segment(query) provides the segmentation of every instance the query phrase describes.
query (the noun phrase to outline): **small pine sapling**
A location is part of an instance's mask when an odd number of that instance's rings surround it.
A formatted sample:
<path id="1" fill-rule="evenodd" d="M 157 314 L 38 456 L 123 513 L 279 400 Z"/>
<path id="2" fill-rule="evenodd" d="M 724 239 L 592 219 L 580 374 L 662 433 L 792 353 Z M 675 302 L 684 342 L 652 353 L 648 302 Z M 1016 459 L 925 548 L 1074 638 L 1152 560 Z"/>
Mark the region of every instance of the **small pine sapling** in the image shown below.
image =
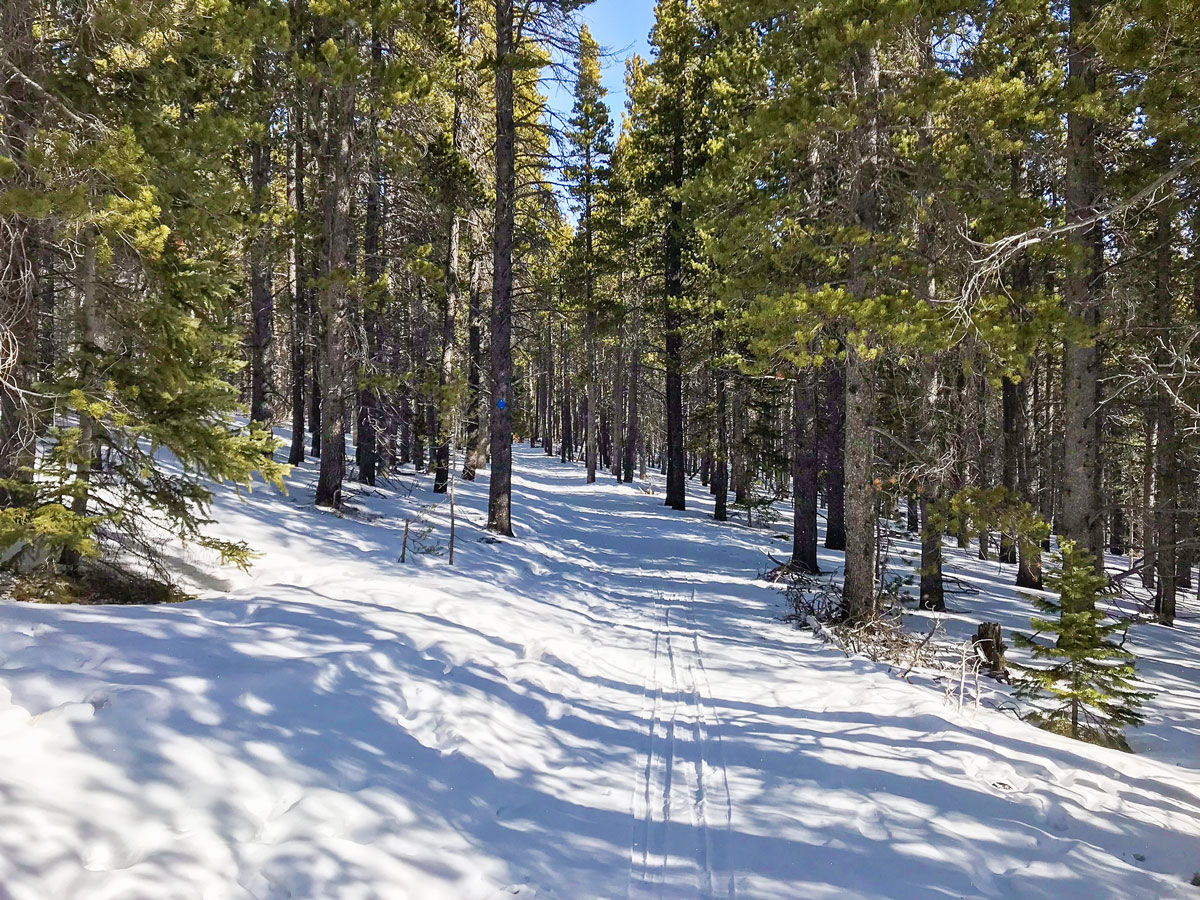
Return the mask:
<path id="1" fill-rule="evenodd" d="M 765 490 L 758 483 L 750 485 L 743 498 L 731 504 L 735 509 L 745 513 L 747 527 L 754 527 L 757 522 L 758 527 L 767 527 L 774 521 L 775 513 L 774 507 L 778 499 L 775 495 Z"/>
<path id="2" fill-rule="evenodd" d="M 1098 744 L 1129 750 L 1122 733 L 1125 726 L 1141 724 L 1138 707 L 1153 695 L 1134 688 L 1135 666 L 1133 654 L 1109 638 L 1127 628 L 1124 622 L 1112 619 L 1096 605 L 1114 591 L 1105 575 L 1097 572 L 1091 554 L 1067 540 L 1056 555 L 1058 564 L 1047 576 L 1048 589 L 1057 593 L 1057 597 L 1028 596 L 1042 615 L 1030 618 L 1036 634 L 1014 634 L 1016 645 L 1029 651 L 1035 665 L 1012 665 L 1018 672 L 1016 696 L 1034 701 L 1038 708 L 1027 718 L 1046 730 Z M 1040 635 L 1057 636 L 1051 644 L 1039 640 Z"/>

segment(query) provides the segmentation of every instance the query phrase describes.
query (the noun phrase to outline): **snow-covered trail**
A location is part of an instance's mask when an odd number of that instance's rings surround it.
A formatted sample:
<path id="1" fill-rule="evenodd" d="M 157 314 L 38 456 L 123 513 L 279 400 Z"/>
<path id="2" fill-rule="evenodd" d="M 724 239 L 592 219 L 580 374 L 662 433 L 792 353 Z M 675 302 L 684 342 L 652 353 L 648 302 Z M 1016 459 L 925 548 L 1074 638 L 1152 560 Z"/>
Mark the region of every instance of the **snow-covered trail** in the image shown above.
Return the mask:
<path id="1" fill-rule="evenodd" d="M 635 788 L 633 807 L 635 822 L 629 897 L 644 900 L 673 895 L 710 899 L 737 896 L 730 850 L 732 804 L 722 746 L 722 726 L 712 706 L 713 702 L 704 664 L 699 634 L 689 613 L 694 599 L 677 603 L 663 601 L 654 603 L 657 623 L 651 643 L 650 675 L 646 687 L 646 741 L 644 781 Z"/>
<path id="2" fill-rule="evenodd" d="M 449 510 L 424 479 L 354 497 L 344 519 L 312 507 L 313 464 L 295 473 L 289 498 L 257 491 L 245 505 L 221 488 L 214 530 L 246 540 L 264 554 L 248 575 L 217 569 L 208 559 L 179 559 L 205 596 L 170 608 L 0 606 L 0 899 L 182 898 L 491 900 L 514 896 L 544 900 L 773 900 L 979 898 L 1163 898 L 1196 896 L 1187 881 L 1200 865 L 1200 773 L 1051 736 L 996 713 L 958 715 L 934 691 L 897 680 L 875 665 L 841 656 L 780 622 L 780 596 L 756 575 L 787 547 L 766 532 L 712 522 L 707 498 L 698 489 L 682 514 L 632 485 L 584 484 L 582 469 L 518 447 L 514 493 L 518 537 L 484 542 L 487 483 L 460 484 L 456 566 L 444 558 Z M 405 517 L 422 521 L 411 528 L 407 563 L 398 563 Z"/>

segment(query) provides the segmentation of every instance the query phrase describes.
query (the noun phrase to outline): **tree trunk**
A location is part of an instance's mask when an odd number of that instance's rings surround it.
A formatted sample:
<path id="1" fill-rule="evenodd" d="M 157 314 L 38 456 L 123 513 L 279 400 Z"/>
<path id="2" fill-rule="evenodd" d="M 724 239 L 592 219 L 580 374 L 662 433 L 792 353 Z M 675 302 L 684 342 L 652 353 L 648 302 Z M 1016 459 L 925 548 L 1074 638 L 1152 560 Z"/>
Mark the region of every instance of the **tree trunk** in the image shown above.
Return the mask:
<path id="1" fill-rule="evenodd" d="M 573 458 L 574 450 L 574 434 L 572 426 L 571 401 L 571 387 L 570 370 L 567 360 L 566 335 L 566 328 L 564 323 L 560 328 L 560 342 L 562 346 L 562 353 L 561 366 L 563 375 L 562 394 L 560 401 L 560 413 L 562 437 L 562 443 L 560 461 L 564 463 Z"/>
<path id="2" fill-rule="evenodd" d="M 1097 567 L 1103 568 L 1103 511 L 1098 489 L 1101 443 L 1098 418 L 1100 353 L 1096 345 L 1067 340 L 1064 347 L 1063 416 L 1065 435 L 1062 488 L 1062 534 L 1095 555 Z M 1067 224 L 1088 222 L 1096 213 L 1101 173 L 1097 157 L 1095 120 L 1075 109 L 1068 112 L 1065 199 Z M 1079 318 L 1094 336 L 1100 325 L 1100 283 L 1103 271 L 1101 224 L 1092 222 L 1069 231 L 1068 238 L 1076 253 L 1067 266 L 1063 289 L 1066 311 Z M 1093 26 L 1098 0 L 1071 0 L 1068 51 L 1068 83 L 1078 97 L 1095 91 L 1097 83 L 1096 53 L 1085 32 Z"/>
<path id="3" fill-rule="evenodd" d="M 319 458 L 321 454 L 322 408 L 321 362 L 324 352 L 325 334 L 321 314 L 314 294 L 310 309 L 309 322 L 312 333 L 312 348 L 311 381 L 309 391 L 310 406 L 309 427 L 311 435 L 311 444 L 310 451 L 313 456 Z M 319 276 L 319 260 L 317 273 Z"/>
<path id="4" fill-rule="evenodd" d="M 972 641 L 973 646 L 988 664 L 988 674 L 994 677 L 1002 678 L 1007 675 L 1006 648 L 1002 638 L 1002 629 L 1000 624 L 995 622 L 983 622 L 978 626 Z"/>
<path id="5" fill-rule="evenodd" d="M 1010 497 L 1015 499 L 1019 496 L 1017 478 L 1019 458 L 1024 449 L 1018 443 L 1018 420 L 1023 414 L 1018 393 L 1018 383 L 1007 377 L 1002 378 L 1001 392 L 1002 414 L 1002 480 L 1003 486 Z M 999 556 L 1002 563 L 1013 564 L 1017 562 L 1018 555 L 1017 551 L 1018 537 L 1005 531 L 1001 536 Z"/>
<path id="6" fill-rule="evenodd" d="M 250 210 L 252 221 L 252 237 L 249 250 L 249 273 L 252 323 L 250 341 L 251 402 L 250 409 L 251 421 L 269 428 L 272 417 L 270 403 L 271 355 L 273 339 L 273 274 L 270 262 L 270 233 L 267 211 L 270 200 L 271 152 L 266 132 L 251 142 L 251 187 Z M 257 51 L 252 67 L 255 90 L 261 96 L 266 92 L 261 51 Z"/>
<path id="7" fill-rule="evenodd" d="M 480 457 L 479 446 L 483 407 L 482 385 L 483 365 L 482 355 L 483 291 L 484 265 L 481 260 L 473 260 L 469 290 L 468 329 L 468 384 L 467 417 L 465 432 L 464 465 L 462 473 L 463 480 L 474 481 Z"/>
<path id="8" fill-rule="evenodd" d="M 873 366 L 852 347 L 848 347 L 846 357 L 845 478 L 845 522 L 846 534 L 844 598 L 850 621 L 862 621 L 871 617 L 875 609 L 875 574 L 876 536 L 875 493 L 873 475 Z"/>
<path id="9" fill-rule="evenodd" d="M 449 485 L 452 431 L 453 432 L 451 393 L 450 389 L 454 374 L 456 319 L 460 291 L 459 272 L 460 239 L 459 186 L 452 183 L 447 191 L 447 247 L 442 306 L 442 335 L 439 371 L 438 421 L 434 489 L 434 493 L 446 493 Z M 451 131 L 451 144 L 456 155 L 462 151 L 462 67 L 456 68 Z M 457 31 L 458 53 L 464 54 L 467 40 L 465 2 L 459 2 L 457 14 Z"/>
<path id="10" fill-rule="evenodd" d="M 547 317 L 543 338 L 543 353 L 545 364 L 544 413 L 543 411 L 544 430 L 542 445 L 543 452 L 547 455 L 554 455 L 554 390 L 556 382 L 553 334 L 553 325 L 551 320 Z"/>
<path id="11" fill-rule="evenodd" d="M 307 212 L 305 189 L 306 165 L 306 119 L 301 105 L 297 104 L 293 112 L 293 169 L 290 187 L 292 192 L 291 199 L 296 218 L 292 243 L 292 311 L 291 381 L 292 431 L 288 461 L 290 465 L 299 465 L 305 461 L 305 409 L 306 349 L 309 339 L 309 265 L 305 245 L 305 227 Z"/>
<path id="12" fill-rule="evenodd" d="M 1156 386 L 1155 406 L 1157 419 L 1155 532 L 1158 549 L 1155 609 L 1158 620 L 1163 625 L 1174 625 L 1177 595 L 1177 516 L 1179 467 L 1174 402 L 1170 387 L 1164 383 Z M 1169 194 L 1158 203 L 1156 211 L 1154 317 L 1158 370 L 1165 379 L 1171 363 L 1168 339 L 1173 325 L 1172 262 L 1172 243 L 1173 197 Z M 1160 172 L 1169 169 L 1171 161 L 1170 142 L 1160 137 L 1153 150 Z"/>
<path id="13" fill-rule="evenodd" d="M 586 320 L 585 330 L 586 374 L 586 394 L 585 439 L 586 479 L 587 483 L 594 483 L 596 479 L 598 449 L 597 442 L 597 382 L 598 378 L 595 341 L 596 343 L 597 314 L 591 307 L 591 286 L 589 277 Z"/>
<path id="14" fill-rule="evenodd" d="M 364 357 L 359 377 L 356 448 L 359 467 L 359 481 L 370 486 L 375 486 L 378 467 L 378 448 L 379 392 L 373 381 L 383 370 L 380 348 L 381 317 L 378 306 L 383 285 L 384 263 L 382 243 L 384 187 L 377 111 L 374 106 L 374 98 L 378 92 L 383 58 L 383 47 L 378 28 L 373 28 L 371 42 L 373 91 L 368 134 L 370 159 L 367 176 L 363 255 L 364 273 L 369 292 L 362 305 Z"/>
<path id="15" fill-rule="evenodd" d="M 1156 447 L 1157 415 L 1155 409 L 1149 408 L 1144 411 L 1144 439 L 1142 459 L 1142 493 L 1141 530 L 1142 560 L 1141 578 L 1144 589 L 1154 590 L 1157 564 L 1157 546 L 1155 512 L 1157 505 L 1157 474 L 1156 467 L 1157 451 Z"/>
<path id="16" fill-rule="evenodd" d="M 872 618 L 876 610 L 876 496 L 873 465 L 874 365 L 853 342 L 846 342 L 845 436 L 845 514 L 846 542 L 843 598 L 849 621 L 858 622 Z M 879 229 L 878 169 L 880 146 L 879 120 L 880 60 L 877 46 L 871 45 L 859 50 L 854 74 L 856 91 L 864 95 L 866 109 L 863 120 L 856 129 L 855 143 L 856 165 L 852 178 L 850 206 L 856 225 L 870 236 Z M 853 296 L 865 301 L 871 294 L 869 249 L 857 245 L 850 253 L 849 285 Z"/>
<path id="17" fill-rule="evenodd" d="M 815 574 L 820 571 L 817 556 L 817 460 L 814 424 L 816 404 L 813 385 L 807 372 L 799 372 L 793 387 L 793 410 L 791 444 L 793 519 L 793 542 L 790 568 L 797 571 Z"/>
<path id="18" fill-rule="evenodd" d="M 355 88 L 353 80 L 327 89 L 322 146 L 322 248 L 318 303 L 324 334 L 324 345 L 320 360 L 320 380 L 323 392 L 320 430 L 321 462 L 315 502 L 321 506 L 341 507 L 345 465 L 346 392 L 350 301 L 348 285 L 351 276 L 352 244 L 351 210 L 353 195 L 353 112 L 355 104 Z"/>
<path id="19" fill-rule="evenodd" d="M 991 485 L 989 478 L 989 456 L 987 438 L 987 380 L 981 365 L 974 378 L 975 398 L 975 413 L 972 432 L 975 453 L 976 471 L 976 485 L 982 491 L 988 490 Z M 985 524 L 977 534 L 978 544 L 978 558 L 985 561 L 989 559 L 991 536 Z"/>
<path id="20" fill-rule="evenodd" d="M 635 457 L 640 444 L 639 423 L 639 393 L 641 361 L 641 348 L 640 311 L 635 308 L 629 373 L 627 417 L 625 446 L 624 481 L 629 483 L 633 482 Z"/>
<path id="21" fill-rule="evenodd" d="M 34 222 L 23 216 L 9 216 L 0 222 L 0 478 L 31 485 L 36 453 L 37 426 L 35 406 L 28 394 L 36 378 L 38 339 L 37 272 L 33 250 Z M 33 186 L 27 156 L 33 131 L 34 100 L 19 79 L 0 77 L 0 156 L 14 161 L 17 171 L 5 184 L 13 188 Z M 34 59 L 34 5 L 28 0 L 5 0 L 0 7 L 0 40 L 14 65 L 29 67 Z M 0 508 L 21 505 L 30 500 L 24 490 L 0 487 Z"/>
<path id="22" fill-rule="evenodd" d="M 493 254 L 493 299 L 490 317 L 490 351 L 491 421 L 488 529 L 505 535 L 512 535 L 511 500 L 512 453 L 512 354 L 511 341 L 513 276 L 512 267 L 516 186 L 515 171 L 515 138 L 513 58 L 515 53 L 514 40 L 513 0 L 495 0 L 496 53 L 497 57 L 495 88 L 496 123 L 495 156 L 495 189 L 496 193 Z"/>
<path id="23" fill-rule="evenodd" d="M 686 509 L 684 410 L 683 405 L 683 338 L 682 334 L 683 268 L 682 200 L 679 195 L 684 183 L 684 149 L 683 118 L 681 114 L 674 117 L 674 131 L 670 153 L 671 180 L 675 190 L 671 196 L 665 240 L 665 294 L 664 299 L 666 440 L 667 479 L 665 505 L 677 510 Z M 682 97 L 676 97 L 676 103 L 682 108 Z M 676 87 L 682 93 L 681 84 Z"/>
<path id="24" fill-rule="evenodd" d="M 728 388 L 726 374 L 722 371 L 718 371 L 716 389 L 716 444 L 712 466 L 711 480 L 712 492 L 715 498 L 714 519 L 718 521 L 727 521 L 727 513 L 729 481 L 727 407 Z"/>
<path id="25" fill-rule="evenodd" d="M 826 507 L 826 532 L 824 547 L 833 550 L 846 550 L 845 498 L 845 368 L 835 362 L 826 364 L 823 370 L 824 413 L 819 431 L 821 439 L 821 467 L 824 472 L 824 488 Z"/>
<path id="26" fill-rule="evenodd" d="M 922 609 L 940 611 L 945 610 L 942 552 L 942 544 L 944 525 L 937 511 L 939 499 L 936 484 L 931 482 L 922 494 L 920 504 L 922 525 L 921 532 L 920 605 Z"/>

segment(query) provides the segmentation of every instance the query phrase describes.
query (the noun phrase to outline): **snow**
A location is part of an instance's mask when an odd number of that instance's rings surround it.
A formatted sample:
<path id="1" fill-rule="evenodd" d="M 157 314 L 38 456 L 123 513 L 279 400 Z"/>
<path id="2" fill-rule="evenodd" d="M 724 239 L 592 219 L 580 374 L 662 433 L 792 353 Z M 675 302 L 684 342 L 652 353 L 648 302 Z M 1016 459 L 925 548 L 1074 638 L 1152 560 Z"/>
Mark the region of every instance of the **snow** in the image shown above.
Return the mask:
<path id="1" fill-rule="evenodd" d="M 345 518 L 313 507 L 314 463 L 294 472 L 289 495 L 218 488 L 215 532 L 247 541 L 263 555 L 246 575 L 194 555 L 177 559 L 201 599 L 156 607 L 43 606 L 5 602 L 0 620 L 0 897 L 22 900 L 221 898 L 536 900 L 816 900 L 978 898 L 1085 900 L 1196 897 L 1188 881 L 1200 864 L 1200 772 L 1174 763 L 1197 764 L 1197 623 L 1137 633 L 1148 679 L 1172 688 L 1133 741 L 1145 754 L 1122 754 L 1050 735 L 992 709 L 957 711 L 924 682 L 911 683 L 866 660 L 850 658 L 782 622 L 782 595 L 758 576 L 785 545 L 765 531 L 716 522 L 698 484 L 684 514 L 630 485 L 584 483 L 582 468 L 517 447 L 514 486 L 517 538 L 484 541 L 487 480 L 458 484 L 456 565 L 447 562 L 448 506 L 423 475 L 355 495 Z M 1029 615 L 1003 573 L 951 550 L 957 575 L 979 579 L 981 594 L 954 599 L 953 629 L 986 616 L 1019 625 Z M 398 563 L 406 518 L 423 521 L 411 528 L 406 563 Z"/>

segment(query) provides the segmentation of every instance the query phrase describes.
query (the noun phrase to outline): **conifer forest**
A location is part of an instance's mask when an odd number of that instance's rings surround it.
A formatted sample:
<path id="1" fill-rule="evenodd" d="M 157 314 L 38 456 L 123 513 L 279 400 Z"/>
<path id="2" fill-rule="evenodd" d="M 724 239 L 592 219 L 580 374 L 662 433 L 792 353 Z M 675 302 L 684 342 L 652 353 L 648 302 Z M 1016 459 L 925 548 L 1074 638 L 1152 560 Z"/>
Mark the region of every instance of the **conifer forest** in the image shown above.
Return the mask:
<path id="1" fill-rule="evenodd" d="M 1159 900 L 1200 897 L 1200 3 L 1178 0 L 0 0 L 0 897 L 9 900 L 932 900 Z"/>

